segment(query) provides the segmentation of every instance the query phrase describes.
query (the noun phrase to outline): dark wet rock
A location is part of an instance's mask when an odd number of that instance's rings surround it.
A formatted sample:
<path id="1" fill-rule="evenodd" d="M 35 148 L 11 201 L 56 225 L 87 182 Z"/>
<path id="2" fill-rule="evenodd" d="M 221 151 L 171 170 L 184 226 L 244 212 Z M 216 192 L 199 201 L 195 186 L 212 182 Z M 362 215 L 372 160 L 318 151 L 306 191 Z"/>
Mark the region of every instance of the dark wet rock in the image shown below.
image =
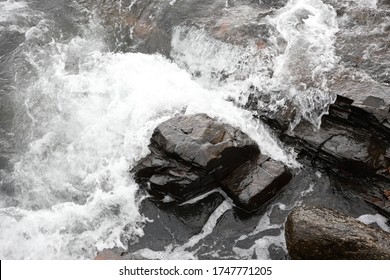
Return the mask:
<path id="1" fill-rule="evenodd" d="M 385 6 L 390 6 L 390 0 L 379 0 L 378 3 L 379 6 L 385 5 L 383 6 L 387 5 Z"/>
<path id="2" fill-rule="evenodd" d="M 122 250 L 118 248 L 114 248 L 112 249 L 106 249 L 99 252 L 98 251 L 96 258 L 95 256 L 95 260 L 123 260 L 127 259 L 124 256 L 125 252 Z"/>
<path id="3" fill-rule="evenodd" d="M 274 128 L 279 134 L 281 140 L 287 144 L 293 146 L 299 153 L 299 158 L 309 158 L 312 164 L 318 164 L 336 173 L 350 174 L 351 176 L 362 177 L 369 176 L 373 177 L 378 176 L 388 177 L 387 172 L 390 165 L 390 129 L 378 120 L 375 116 L 363 109 L 353 105 L 353 100 L 338 95 L 336 102 L 330 106 L 328 115 L 323 116 L 320 130 L 315 130 L 311 125 L 303 121 L 294 129 L 293 133 L 289 132 L 282 122 L 277 119 L 271 119 L 267 116 L 263 115 L 259 117 Z"/>
<path id="4" fill-rule="evenodd" d="M 167 195 L 180 202 L 190 199 L 206 191 L 219 186 L 231 197 L 237 206 L 248 212 L 256 211 L 277 195 L 281 189 L 286 186 L 292 177 L 291 173 L 282 162 L 276 161 L 267 156 L 260 154 L 256 143 L 243 133 L 235 128 L 218 122 L 204 114 L 175 117 L 159 125 L 152 136 L 150 147 L 151 153 L 139 162 L 133 169 L 137 182 L 146 187 L 150 193 L 157 197 L 162 198 Z"/>
<path id="5" fill-rule="evenodd" d="M 386 190 L 383 192 L 385 199 L 387 199 L 389 202 L 390 200 L 390 190 Z"/>
<path id="6" fill-rule="evenodd" d="M 129 254 L 125 251 L 124 250 L 117 247 L 115 247 L 111 249 L 105 249 L 101 251 L 98 252 L 94 260 L 145 260 L 145 258 L 141 257 L 142 256 Z"/>
<path id="7" fill-rule="evenodd" d="M 364 259 L 368 260 L 375 259 L 390 260 L 390 233 L 366 225 L 350 217 L 346 216 L 325 208 L 309 207 L 298 207 L 291 212 L 286 223 L 286 239 L 289 255 L 294 259 Z"/>
<path id="8" fill-rule="evenodd" d="M 390 189 L 382 189 L 381 193 L 374 195 L 369 195 L 369 194 L 364 196 L 364 200 L 375 208 L 383 215 L 389 218 L 390 218 Z"/>
<path id="9" fill-rule="evenodd" d="M 354 107 L 361 108 L 366 112 L 377 118 L 380 123 L 390 123 L 390 87 L 387 85 L 378 83 L 374 81 L 362 81 L 345 78 L 336 81 L 331 87 L 331 91 L 334 92 L 340 96 L 349 99 Z"/>
<path id="10" fill-rule="evenodd" d="M 323 174 L 331 179 L 329 190 L 340 196 L 337 203 L 334 203 L 331 193 L 315 195 L 310 200 L 321 206 L 331 207 L 337 209 L 351 209 L 353 204 L 356 213 L 362 210 L 368 211 L 367 206 L 371 207 L 376 212 L 389 217 L 389 210 L 382 198 L 372 200 L 372 197 L 382 197 L 381 192 L 390 188 L 388 171 L 389 165 L 389 138 L 386 134 L 386 128 L 365 111 L 361 109 L 346 110 L 351 106 L 346 104 L 336 104 L 331 106 L 330 115 L 323 117 L 323 121 L 320 131 L 315 131 L 301 125 L 296 128 L 295 135 L 282 134 L 281 139 L 296 149 L 299 161 L 305 166 L 313 166 L 321 169 Z"/>
<path id="11" fill-rule="evenodd" d="M 233 200 L 235 204 L 247 211 L 250 212 L 257 210 L 268 201 L 275 197 L 276 194 L 291 180 L 292 176 L 291 172 L 287 169 L 283 163 L 274 160 L 269 157 L 261 155 L 258 158 L 247 162 L 235 170 L 234 172 L 221 182 L 223 187 L 222 187 Z"/>
<path id="12" fill-rule="evenodd" d="M 229 125 L 220 123 L 204 114 L 191 115 L 174 117 L 158 126 L 153 133 L 150 146 L 151 153 L 140 161 L 133 169 L 137 182 L 148 188 L 149 192 L 155 194 L 168 195 L 179 201 L 184 201 L 210 189 L 215 188 L 217 183 L 233 172 L 237 168 L 245 162 L 259 155 L 259 149 L 256 143 L 240 130 Z"/>
<path id="13" fill-rule="evenodd" d="M 274 244 L 271 244 L 268 248 L 269 254 L 271 259 L 274 260 L 283 260 L 287 259 L 287 257 L 286 253 L 284 249 Z"/>

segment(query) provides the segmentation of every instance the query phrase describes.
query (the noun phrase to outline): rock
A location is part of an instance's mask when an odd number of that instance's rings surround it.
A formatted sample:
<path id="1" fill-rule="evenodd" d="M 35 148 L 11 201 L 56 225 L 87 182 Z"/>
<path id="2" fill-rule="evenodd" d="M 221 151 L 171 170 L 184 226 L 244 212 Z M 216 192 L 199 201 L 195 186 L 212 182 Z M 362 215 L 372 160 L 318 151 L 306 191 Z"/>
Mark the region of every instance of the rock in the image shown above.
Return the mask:
<path id="1" fill-rule="evenodd" d="M 385 197 L 389 202 L 390 200 L 390 190 L 386 190 L 384 191 L 383 192 L 383 193 Z"/>
<path id="2" fill-rule="evenodd" d="M 111 249 L 105 249 L 101 251 L 98 252 L 97 255 L 94 260 L 145 260 L 145 258 L 139 255 L 134 255 L 122 250 L 122 249 L 115 247 Z"/>
<path id="3" fill-rule="evenodd" d="M 312 163 L 316 163 L 337 173 L 341 171 L 346 174 L 350 174 L 357 177 L 375 177 L 379 175 L 384 177 L 388 176 L 386 171 L 390 166 L 390 129 L 385 126 L 369 113 L 362 109 L 352 105 L 352 100 L 339 96 L 334 104 L 330 106 L 328 115 L 323 116 L 321 128 L 317 131 L 311 128 L 309 124 L 302 122 L 296 127 L 293 134 L 289 133 L 283 129 L 279 129 L 280 139 L 295 148 L 299 153 L 299 157 L 309 157 Z"/>
<path id="4" fill-rule="evenodd" d="M 292 259 L 368 259 L 366 260 L 377 259 L 386 260 L 390 259 L 390 234 L 380 229 L 366 225 L 350 217 L 346 216 L 325 208 L 309 207 L 308 206 L 295 208 L 289 215 L 286 224 L 286 241 L 289 254 Z"/>
<path id="5" fill-rule="evenodd" d="M 376 117 L 381 123 L 385 121 L 390 122 L 390 91 L 389 86 L 373 81 L 352 81 L 345 78 L 339 80 L 331 86 L 331 91 L 345 98 L 350 99 L 351 103 L 354 107 L 360 108 Z"/>
<path id="6" fill-rule="evenodd" d="M 117 248 L 113 248 L 115 249 L 105 249 L 102 251 L 98 252 L 96 258 L 95 256 L 95 260 L 123 260 L 127 259 L 124 256 L 125 252 Z"/>
<path id="7" fill-rule="evenodd" d="M 390 218 L 390 190 L 382 190 L 382 195 L 372 195 L 374 194 L 366 195 L 364 196 L 364 200 L 370 205 L 377 209 L 379 213 L 380 213 L 384 216 Z"/>
<path id="8" fill-rule="evenodd" d="M 381 0 L 380 2 L 379 0 L 379 5 L 385 5 L 390 6 L 390 0 Z"/>
<path id="9" fill-rule="evenodd" d="M 292 175 L 282 163 L 261 154 L 257 159 L 252 160 L 245 163 L 234 171 L 234 172 L 221 182 L 224 190 L 233 200 L 236 205 L 249 212 L 257 210 L 276 195 L 291 179 Z"/>
<path id="10" fill-rule="evenodd" d="M 218 182 L 228 176 L 237 168 L 245 162 L 259 155 L 259 149 L 256 143 L 240 130 L 229 125 L 220 123 L 204 114 L 196 114 L 171 118 L 157 127 L 154 132 L 149 146 L 151 153 L 139 162 L 132 170 L 135 174 L 136 181 L 144 186 L 148 186 L 148 191 L 156 195 L 169 196 L 179 201 L 184 201 L 215 187 Z"/>

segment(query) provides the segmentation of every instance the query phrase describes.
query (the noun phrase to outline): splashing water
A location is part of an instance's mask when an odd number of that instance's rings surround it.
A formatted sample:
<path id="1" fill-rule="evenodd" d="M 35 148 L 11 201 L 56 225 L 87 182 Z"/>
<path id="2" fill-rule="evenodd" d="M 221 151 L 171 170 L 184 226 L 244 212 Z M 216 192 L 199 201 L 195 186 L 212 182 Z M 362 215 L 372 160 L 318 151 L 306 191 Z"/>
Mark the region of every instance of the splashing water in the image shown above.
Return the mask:
<path id="1" fill-rule="evenodd" d="M 284 52 L 275 59 L 273 82 L 272 86 L 277 90 L 281 90 L 285 94 L 287 99 L 292 100 L 293 104 L 298 108 L 297 113 L 298 117 L 292 125 L 293 128 L 299 121 L 301 117 L 307 120 L 319 128 L 322 115 L 327 112 L 327 106 L 334 102 L 335 97 L 329 93 L 328 84 L 328 74 L 337 63 L 337 59 L 334 46 L 335 40 L 335 35 L 338 30 L 336 18 L 336 13 L 332 7 L 318 0 L 294 0 L 288 2 L 286 6 L 278 11 L 277 16 L 270 18 L 269 21 L 275 28 L 281 37 L 285 42 Z"/>
<path id="2" fill-rule="evenodd" d="M 377 5 L 378 1 L 376 0 L 354 0 L 351 2 L 354 2 L 359 7 L 372 9 L 376 9 L 377 7 Z"/>
<path id="3" fill-rule="evenodd" d="M 295 115 L 291 123 L 291 130 L 303 119 L 307 120 L 317 128 L 321 125 L 321 116 L 326 113 L 330 104 L 334 102 L 335 98 L 329 91 L 328 86 L 329 74 L 334 68 L 338 61 L 335 51 L 335 35 L 338 30 L 335 11 L 332 6 L 325 4 L 319 0 L 291 0 L 282 8 L 276 11 L 274 15 L 266 17 L 266 23 L 272 31 L 266 43 L 260 44 L 254 40 L 245 47 L 222 42 L 211 37 L 206 31 L 197 29 L 193 27 L 178 27 L 174 29 L 172 44 L 173 50 L 171 55 L 177 63 L 191 73 L 197 80 L 211 88 L 223 88 L 227 97 L 244 106 L 248 100 L 249 88 L 253 86 L 258 89 L 258 94 L 270 94 L 271 101 L 266 104 L 260 101 L 258 108 L 267 111 L 278 111 L 290 106 Z"/>
<path id="4" fill-rule="evenodd" d="M 25 33 L 26 40 L 17 50 L 27 65 L 14 74 L 16 78 L 14 127 L 12 132 L 17 142 L 17 150 L 10 160 L 13 167 L 9 172 L 3 171 L 1 179 L 2 193 L 0 201 L 0 257 L 8 259 L 91 258 L 100 250 L 116 246 L 125 247 L 124 240 L 142 235 L 143 216 L 138 212 L 136 193 L 138 187 L 128 173 L 134 163 L 149 152 L 147 146 L 153 130 L 159 123 L 179 113 L 195 113 L 202 112 L 239 127 L 258 142 L 263 152 L 292 166 L 296 166 L 294 156 L 287 154 L 266 128 L 252 119 L 250 112 L 238 108 L 224 99 L 223 91 L 205 88 L 192 80 L 189 74 L 160 55 L 126 54 L 107 52 L 104 42 L 99 39 L 100 26 L 89 26 L 87 32 L 64 43 L 51 36 L 50 21 L 45 20 Z"/>
<path id="5" fill-rule="evenodd" d="M 34 16 L 34 28 L 31 23 L 13 28 L 24 33 L 25 41 L 10 53 L 15 84 L 12 99 L 15 115 L 10 133 L 14 140 L 14 151 L 9 159 L 11 168 L 0 172 L 0 258 L 13 259 L 74 259 L 93 258 L 97 251 L 115 246 L 125 248 L 127 241 L 142 236 L 146 220 L 139 211 L 138 187 L 128 172 L 136 162 L 148 153 L 148 144 L 154 128 L 161 122 L 179 114 L 206 113 L 212 117 L 240 128 L 258 143 L 262 152 L 292 167 L 298 167 L 293 151 L 287 151 L 262 124 L 252 118 L 252 112 L 242 109 L 248 101 L 250 87 L 256 88 L 258 97 L 266 93 L 271 95 L 269 102 L 258 102 L 258 109 L 274 112 L 291 105 L 295 115 L 290 125 L 292 130 L 303 118 L 319 128 L 321 119 L 334 99 L 328 88 L 331 73 L 338 61 L 334 48 L 335 38 L 338 28 L 334 9 L 320 0 L 290 0 L 284 7 L 271 13 L 260 22 L 271 30 L 266 42 L 259 45 L 255 39 L 244 46 L 227 43 L 212 37 L 208 31 L 192 27 L 176 26 L 173 30 L 171 61 L 157 54 L 149 55 L 134 53 L 112 53 L 104 39 L 106 30 L 92 19 L 78 33 L 66 38 L 54 27 L 54 22 L 39 12 L 32 11 L 25 2 L 6 1 L 0 3 L 5 12 L 0 18 L 0 29 L 16 24 L 16 13 L 26 12 L 25 17 Z M 238 239 L 232 253 L 238 258 L 270 258 L 268 248 L 270 243 L 285 248 L 282 223 L 270 223 L 270 213 L 279 207 L 289 209 L 290 205 L 277 203 L 270 206 L 253 232 Z M 231 202 L 225 200 L 209 218 L 201 232 L 191 238 L 182 246 L 169 245 L 164 252 L 155 252 L 145 248 L 136 252 L 144 258 L 198 258 L 191 248 L 210 235 L 221 217 L 232 208 Z M 109 3 L 118 11 L 122 25 L 126 10 L 131 10 L 137 0 Z M 261 235 L 265 228 L 280 230 L 277 235 L 258 238 L 247 250 L 238 243 Z M 352 4 L 369 9 L 376 7 L 376 1 L 356 1 Z M 179 5 L 179 1 L 169 1 L 174 8 Z M 116 45 L 127 44 L 120 37 Z M 226 10 L 235 3 L 226 1 Z M 360 217 L 370 222 L 373 217 Z M 127 31 L 120 25 L 120 33 Z M 312 186 L 302 194 L 312 191 Z"/>

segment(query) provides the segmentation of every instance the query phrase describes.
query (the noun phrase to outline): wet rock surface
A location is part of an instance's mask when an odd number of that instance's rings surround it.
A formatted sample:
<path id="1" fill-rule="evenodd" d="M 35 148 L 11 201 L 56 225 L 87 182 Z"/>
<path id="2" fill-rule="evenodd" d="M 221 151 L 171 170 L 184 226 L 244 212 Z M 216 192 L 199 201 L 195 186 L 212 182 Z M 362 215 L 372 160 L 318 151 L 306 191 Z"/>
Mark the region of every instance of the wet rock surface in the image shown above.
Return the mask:
<path id="1" fill-rule="evenodd" d="M 364 204 L 368 204 L 381 214 L 390 217 L 389 204 L 382 194 L 390 189 L 389 173 L 390 159 L 390 131 L 385 122 L 377 117 L 372 110 L 359 106 L 355 106 L 355 100 L 339 95 L 334 104 L 330 105 L 328 114 L 323 116 L 320 129 L 316 130 L 308 123 L 302 122 L 291 132 L 288 127 L 288 116 L 281 114 L 270 117 L 260 114 L 259 118 L 272 127 L 282 141 L 298 152 L 298 160 L 305 166 L 313 166 L 321 169 L 326 174 L 330 175 L 336 179 L 334 187 L 338 189 L 342 188 L 343 195 L 347 201 L 358 199 Z M 379 100 L 373 98 L 371 105 Z M 360 99 L 360 94 L 355 96 Z"/>
<path id="2" fill-rule="evenodd" d="M 125 252 L 123 250 L 116 248 L 112 249 L 106 249 L 99 252 L 96 257 L 95 260 L 124 260 L 127 258 L 125 257 L 124 256 Z"/>
<path id="3" fill-rule="evenodd" d="M 291 212 L 286 223 L 286 241 L 289 254 L 293 259 L 373 259 L 386 260 L 390 259 L 390 233 L 366 225 L 350 217 L 346 216 L 325 208 L 311 207 L 298 207 Z"/>
<path id="4" fill-rule="evenodd" d="M 298 127 L 296 131 L 296 137 L 308 147 L 307 151 L 314 149 L 313 160 L 317 160 L 334 164 L 334 166 L 358 176 L 381 174 L 385 175 L 390 163 L 389 159 L 390 138 L 389 129 L 381 124 L 377 119 L 365 111 L 344 103 L 336 103 L 330 107 L 329 115 L 323 117 L 323 123 L 321 129 L 317 132 L 302 128 L 305 126 Z"/>
<path id="5" fill-rule="evenodd" d="M 205 248 L 199 248 L 199 257 L 212 258 L 208 249 L 214 246 L 216 251 L 231 247 L 231 243 L 251 251 L 254 258 L 259 256 L 252 244 L 268 235 L 276 236 L 280 230 L 271 228 L 239 241 L 239 227 L 254 227 L 255 222 L 236 217 L 252 212 L 250 216 L 255 220 L 268 211 L 260 206 L 275 197 L 289 206 L 296 200 L 343 211 L 355 217 L 367 213 L 379 213 L 390 219 L 389 193 L 390 189 L 390 107 L 388 29 L 389 1 L 383 0 L 375 4 L 362 1 L 340 1 L 328 0 L 323 2 L 331 5 L 337 20 L 338 31 L 335 37 L 334 47 L 336 63 L 333 68 L 323 73 L 327 86 L 320 87 L 307 67 L 311 61 L 307 57 L 306 48 L 300 42 L 292 52 L 298 59 L 288 60 L 284 66 L 292 68 L 285 78 L 297 82 L 288 84 L 301 94 L 311 94 L 316 87 L 330 99 L 317 108 L 321 112 L 329 112 L 321 117 L 321 126 L 317 129 L 303 119 L 296 123 L 302 113 L 297 106 L 297 100 L 286 98 L 289 89 L 266 90 L 259 84 L 250 84 L 243 92 L 243 100 L 248 99 L 245 108 L 253 112 L 256 118 L 268 125 L 288 149 L 294 149 L 302 166 L 300 173 L 291 178 L 290 172 L 280 163 L 266 157 L 258 152 L 252 158 L 245 157 L 236 165 L 219 168 L 209 163 L 214 161 L 212 153 L 224 150 L 226 143 L 213 148 L 206 143 L 192 143 L 184 138 L 192 133 L 193 126 L 185 126 L 184 130 L 178 129 L 166 139 L 163 130 L 153 135 L 150 154 L 133 169 L 138 182 L 152 194 L 156 200 L 143 202 L 150 207 L 141 208 L 152 217 L 159 217 L 145 231 L 150 241 L 163 228 L 180 228 L 185 234 L 164 233 L 160 245 L 147 244 L 158 250 L 163 250 L 171 236 L 179 245 L 200 229 L 186 231 L 184 226 L 176 226 L 182 222 L 178 211 L 174 210 L 177 204 L 163 215 L 160 222 L 159 210 L 168 206 L 158 201 L 176 199 L 179 204 L 191 198 L 214 188 L 222 188 L 238 207 L 222 215 L 214 231 L 202 241 Z M 269 22 L 288 1 L 180 1 L 164 2 L 151 0 L 133 3 L 126 12 L 118 14 L 116 6 L 106 20 L 121 18 L 122 23 L 116 35 L 127 39 L 123 45 L 116 45 L 115 50 L 162 54 L 170 58 L 193 75 L 195 79 L 209 76 L 221 83 L 233 76 L 237 81 L 247 78 L 246 65 L 269 60 L 273 62 L 264 66 L 268 70 L 259 73 L 269 77 L 268 82 L 272 82 L 275 73 L 272 68 L 275 57 L 288 56 L 289 42 Z M 174 45 L 173 39 L 192 39 L 181 47 L 186 48 L 198 39 L 197 35 L 204 39 L 218 52 L 224 46 L 238 46 L 246 55 L 238 59 L 234 68 L 214 67 L 209 73 L 201 67 L 188 67 L 194 61 L 185 57 L 185 52 Z M 291 21 L 297 20 L 297 32 L 304 32 L 311 12 L 303 8 L 292 15 Z M 284 224 L 290 208 L 282 207 L 272 212 L 272 220 L 279 225 Z M 269 248 L 270 258 L 284 258 L 286 253 L 278 244 Z M 192 210 L 201 209 L 208 204 L 194 203 Z M 247 44 L 254 46 L 254 52 L 247 55 Z M 194 156 L 191 152 L 196 149 L 207 152 Z M 205 56 L 207 62 L 207 52 L 196 53 L 195 58 Z M 269 110 L 279 102 L 283 104 L 278 110 Z M 172 139 L 179 140 L 183 145 L 173 145 Z M 246 102 L 233 99 L 239 107 Z M 259 61 L 251 60 L 249 56 L 262 57 Z M 185 219 L 197 219 L 190 213 Z M 306 106 L 319 106 L 314 101 Z M 217 206 L 213 204 L 210 208 L 211 213 Z M 142 248 L 132 244 L 133 250 Z M 211 217 L 201 213 L 199 217 Z M 338 242 L 336 237 L 332 242 Z"/>
<path id="6" fill-rule="evenodd" d="M 259 208 L 274 197 L 291 179 L 292 175 L 283 163 L 274 160 L 269 157 L 261 155 L 258 158 L 247 162 L 241 166 L 221 182 L 222 183 L 222 187 L 235 203 L 237 205 L 249 212 L 257 210 Z"/>
<path id="7" fill-rule="evenodd" d="M 257 144 L 245 134 L 232 126 L 220 123 L 204 114 L 191 115 L 175 117 L 159 125 L 155 130 L 151 139 L 150 149 L 151 153 L 137 164 L 132 171 L 135 175 L 138 182 L 144 185 L 148 185 L 150 191 L 157 194 L 168 195 L 179 201 L 183 201 L 215 187 L 220 181 L 242 164 L 259 154 L 259 150 Z"/>
<path id="8" fill-rule="evenodd" d="M 191 115 L 174 117 L 160 124 L 155 130 L 151 139 L 150 149 L 151 153 L 140 161 L 133 169 L 136 180 L 158 199 L 172 199 L 181 202 L 191 199 L 209 190 L 220 187 L 231 197 L 237 206 L 249 212 L 256 211 L 274 197 L 291 180 L 292 175 L 282 162 L 276 161 L 265 155 L 261 155 L 257 144 L 245 134 L 239 130 L 229 125 L 220 123 L 204 114 Z"/>
<path id="9" fill-rule="evenodd" d="M 148 221 L 143 229 L 146 235 L 134 241 L 130 241 L 126 258 L 170 258 L 177 254 L 195 250 L 201 258 L 229 257 L 231 250 L 236 247 L 246 255 L 244 247 L 254 251 L 248 255 L 256 258 L 256 249 L 252 244 L 255 239 L 269 236 L 279 242 L 268 248 L 261 249 L 261 258 L 286 259 L 286 253 L 280 243 L 282 232 L 278 226 L 274 226 L 243 238 L 243 232 L 252 233 L 260 217 L 265 211 L 269 201 L 282 194 L 281 189 L 287 185 L 293 176 L 291 172 L 283 163 L 261 154 L 256 143 L 243 133 L 227 124 L 220 123 L 204 114 L 196 114 L 174 117 L 160 124 L 154 131 L 149 148 L 151 153 L 139 161 L 132 171 L 137 181 L 153 196 L 143 200 L 140 209 Z M 282 219 L 278 224 L 284 223 Z"/>

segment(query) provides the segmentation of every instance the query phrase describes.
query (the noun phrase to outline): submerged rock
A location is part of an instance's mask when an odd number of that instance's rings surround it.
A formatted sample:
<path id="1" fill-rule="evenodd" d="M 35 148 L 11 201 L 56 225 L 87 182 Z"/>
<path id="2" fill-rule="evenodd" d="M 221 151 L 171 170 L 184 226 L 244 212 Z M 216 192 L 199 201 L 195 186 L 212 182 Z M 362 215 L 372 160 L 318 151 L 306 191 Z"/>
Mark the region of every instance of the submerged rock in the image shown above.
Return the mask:
<path id="1" fill-rule="evenodd" d="M 261 155 L 256 159 L 249 161 L 244 164 L 234 171 L 232 174 L 222 181 L 223 188 L 233 200 L 235 204 L 249 212 L 257 210 L 259 208 L 274 197 L 291 179 L 292 175 L 282 162 L 276 161 L 267 156 Z"/>
<path id="2" fill-rule="evenodd" d="M 163 196 L 168 195 L 179 201 L 184 201 L 215 187 L 218 182 L 230 174 L 243 163 L 251 159 L 259 154 L 259 149 L 256 143 L 244 133 L 238 129 L 226 124 L 221 123 L 209 117 L 205 113 L 174 117 L 159 125 L 155 130 L 151 139 L 150 149 L 151 153 L 140 161 L 133 169 L 137 182 L 143 185 L 148 185 L 149 192 Z"/>
<path id="3" fill-rule="evenodd" d="M 380 259 L 382 260 L 390 259 L 390 234 L 382 230 L 364 224 L 355 219 L 325 208 L 309 207 L 299 207 L 293 210 L 288 217 L 286 224 L 286 241 L 288 250 L 291 258 L 296 259 Z"/>

